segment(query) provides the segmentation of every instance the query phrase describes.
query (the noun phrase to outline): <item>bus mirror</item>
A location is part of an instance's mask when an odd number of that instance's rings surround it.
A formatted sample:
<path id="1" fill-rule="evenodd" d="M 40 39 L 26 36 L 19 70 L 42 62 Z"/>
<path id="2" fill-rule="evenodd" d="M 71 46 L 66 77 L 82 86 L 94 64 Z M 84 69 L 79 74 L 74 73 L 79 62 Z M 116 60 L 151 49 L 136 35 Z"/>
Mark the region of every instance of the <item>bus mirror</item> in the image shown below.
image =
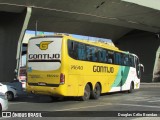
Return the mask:
<path id="1" fill-rule="evenodd" d="M 144 65 L 143 64 L 139 64 L 140 70 L 142 67 L 143 73 L 144 71 Z"/>

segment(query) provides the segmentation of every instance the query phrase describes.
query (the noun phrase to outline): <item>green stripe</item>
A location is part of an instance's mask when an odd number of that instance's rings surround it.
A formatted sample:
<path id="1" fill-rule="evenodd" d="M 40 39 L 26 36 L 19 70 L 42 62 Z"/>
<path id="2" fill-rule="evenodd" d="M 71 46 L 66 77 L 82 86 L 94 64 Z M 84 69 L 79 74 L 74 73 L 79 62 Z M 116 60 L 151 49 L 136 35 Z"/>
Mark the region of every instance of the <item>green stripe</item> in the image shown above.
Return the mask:
<path id="1" fill-rule="evenodd" d="M 121 85 L 122 87 L 125 83 L 128 77 L 129 72 L 130 68 L 131 67 L 126 66 L 124 72 L 122 79 L 122 83 Z"/>
<path id="2" fill-rule="evenodd" d="M 113 85 L 111 86 L 114 87 L 119 87 L 124 85 L 127 79 L 130 68 L 131 67 L 125 66 L 120 66 L 120 68 L 119 68 L 117 76 L 115 81 Z"/>
<path id="3" fill-rule="evenodd" d="M 120 66 L 118 71 L 118 75 L 117 73 L 116 78 L 112 86 L 112 87 L 116 87 L 121 81 L 121 76 L 122 66 Z"/>

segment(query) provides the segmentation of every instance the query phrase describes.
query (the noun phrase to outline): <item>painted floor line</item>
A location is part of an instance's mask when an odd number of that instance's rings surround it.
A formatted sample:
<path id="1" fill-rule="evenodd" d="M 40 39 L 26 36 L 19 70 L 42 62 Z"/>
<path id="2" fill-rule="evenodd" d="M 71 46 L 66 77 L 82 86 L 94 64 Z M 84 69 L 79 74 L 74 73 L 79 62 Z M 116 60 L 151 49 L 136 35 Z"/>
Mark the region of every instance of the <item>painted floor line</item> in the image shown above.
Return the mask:
<path id="1" fill-rule="evenodd" d="M 11 104 L 9 105 L 16 104 L 27 103 L 29 102 L 14 102 L 16 103 L 13 102 L 8 104 Z"/>
<path id="2" fill-rule="evenodd" d="M 131 106 L 144 107 L 156 108 L 160 109 L 160 106 L 154 106 L 148 105 L 144 105 L 132 104 L 115 104 L 118 105 Z"/>
<path id="3" fill-rule="evenodd" d="M 56 111 L 65 111 L 76 110 L 89 108 L 100 107 L 102 106 L 113 105 L 112 103 L 108 103 L 106 104 L 102 104 L 93 106 L 89 106 L 74 108 L 65 109 L 55 110 Z M 144 107 L 155 108 L 160 109 L 160 106 L 144 105 L 130 104 L 113 104 L 116 105 L 129 106 L 140 107 Z"/>
<path id="4" fill-rule="evenodd" d="M 153 100 L 151 101 L 147 101 L 150 102 L 160 102 L 160 100 Z"/>
<path id="5" fill-rule="evenodd" d="M 131 104 L 118 104 L 106 103 L 108 104 L 103 104 L 92 106 L 87 106 L 75 108 L 64 109 L 56 110 L 54 111 L 65 111 L 76 110 L 90 108 L 99 107 L 109 105 L 116 105 L 129 106 L 139 107 L 143 107 L 156 108 L 160 109 L 160 106 L 157 106 L 145 105 Z"/>
<path id="6" fill-rule="evenodd" d="M 107 104 L 103 104 L 92 106 L 79 107 L 75 108 L 64 109 L 56 110 L 54 111 L 63 111 L 76 110 L 81 109 L 90 108 L 99 107 L 107 105 L 114 105 L 110 103 Z"/>
<path id="7" fill-rule="evenodd" d="M 128 99 L 131 101 L 147 101 L 152 99 Z"/>

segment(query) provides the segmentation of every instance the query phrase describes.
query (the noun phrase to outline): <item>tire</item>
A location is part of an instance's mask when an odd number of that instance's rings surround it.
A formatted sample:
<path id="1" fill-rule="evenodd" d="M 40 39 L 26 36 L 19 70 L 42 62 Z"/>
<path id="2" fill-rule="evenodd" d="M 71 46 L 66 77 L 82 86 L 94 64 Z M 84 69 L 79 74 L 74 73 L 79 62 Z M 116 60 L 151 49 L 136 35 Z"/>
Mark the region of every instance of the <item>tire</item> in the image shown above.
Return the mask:
<path id="1" fill-rule="evenodd" d="M 2 106 L 0 102 L 0 111 L 2 111 Z"/>
<path id="2" fill-rule="evenodd" d="M 101 88 L 99 83 L 96 83 L 94 90 L 91 92 L 91 98 L 94 99 L 98 99 L 100 96 L 101 92 Z"/>
<path id="3" fill-rule="evenodd" d="M 130 86 L 130 90 L 129 88 L 128 93 L 132 93 L 134 88 L 133 87 L 133 82 L 131 82 Z"/>
<path id="4" fill-rule="evenodd" d="M 63 100 L 63 97 L 60 97 L 50 96 L 53 102 L 54 101 L 59 101 Z"/>
<path id="5" fill-rule="evenodd" d="M 11 92 L 7 92 L 6 94 L 8 101 L 10 101 L 14 100 L 14 94 Z"/>
<path id="6" fill-rule="evenodd" d="M 82 101 L 86 101 L 89 100 L 91 92 L 91 89 L 89 85 L 88 84 L 85 86 L 84 95 L 80 97 L 81 102 Z"/>

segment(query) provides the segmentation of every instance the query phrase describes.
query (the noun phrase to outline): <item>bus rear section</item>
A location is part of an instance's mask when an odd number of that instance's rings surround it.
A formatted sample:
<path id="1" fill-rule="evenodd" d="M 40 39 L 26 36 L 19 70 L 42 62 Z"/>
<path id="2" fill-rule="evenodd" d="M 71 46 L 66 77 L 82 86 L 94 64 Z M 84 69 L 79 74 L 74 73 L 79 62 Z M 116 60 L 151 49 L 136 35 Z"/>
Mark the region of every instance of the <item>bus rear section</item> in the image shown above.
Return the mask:
<path id="1" fill-rule="evenodd" d="M 35 37 L 30 39 L 28 44 L 27 63 L 27 92 L 37 94 L 56 95 L 58 96 L 64 94 L 62 90 L 60 85 L 63 84 L 63 75 L 61 72 L 61 64 L 62 44 L 62 37 L 46 36 L 48 37 Z"/>

